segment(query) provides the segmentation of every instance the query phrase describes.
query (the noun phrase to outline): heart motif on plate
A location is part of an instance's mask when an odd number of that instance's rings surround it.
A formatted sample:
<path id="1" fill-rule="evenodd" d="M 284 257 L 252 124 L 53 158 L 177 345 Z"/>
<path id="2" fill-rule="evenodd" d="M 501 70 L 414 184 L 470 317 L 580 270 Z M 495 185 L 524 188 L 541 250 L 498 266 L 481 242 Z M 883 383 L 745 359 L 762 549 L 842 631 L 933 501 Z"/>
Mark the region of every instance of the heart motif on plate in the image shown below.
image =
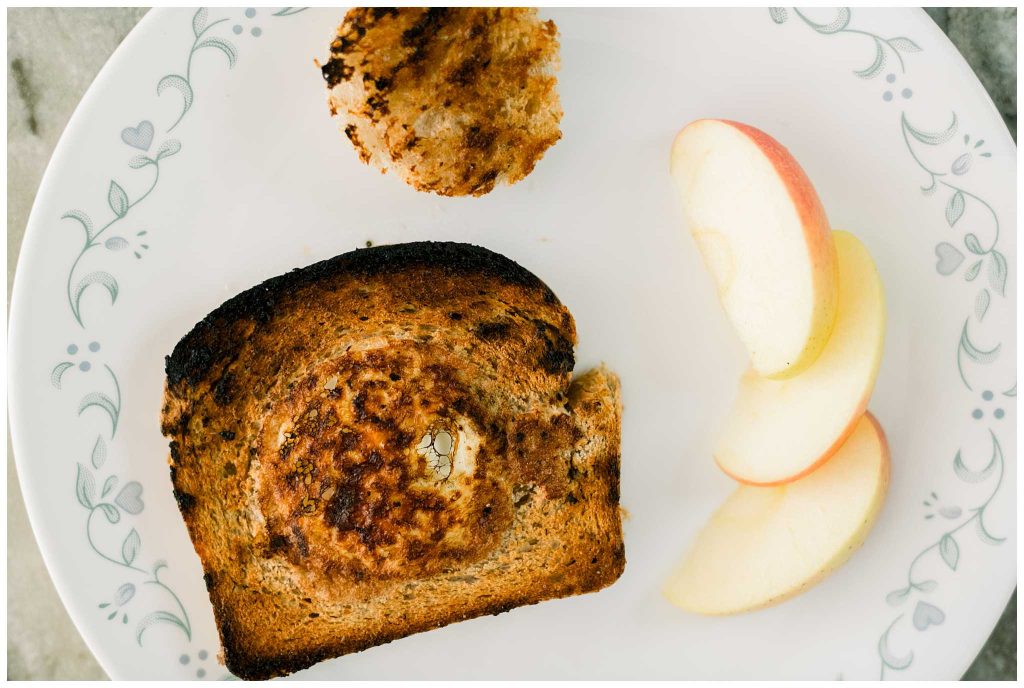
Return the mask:
<path id="1" fill-rule="evenodd" d="M 936 246 L 935 251 L 938 260 L 936 266 L 937 271 L 943 276 L 947 276 L 953 273 L 964 260 L 964 256 L 956 247 L 951 244 L 943 242 Z"/>
<path id="2" fill-rule="evenodd" d="M 154 128 L 151 122 L 144 120 L 135 127 L 127 127 L 122 130 L 121 135 L 122 140 L 128 145 L 147 152 L 152 143 L 154 135 Z"/>
<path id="3" fill-rule="evenodd" d="M 133 514 L 138 514 L 143 510 L 144 506 L 141 496 L 143 488 L 141 484 L 135 480 L 126 484 L 121 490 L 115 499 L 115 503 L 127 512 Z"/>
<path id="4" fill-rule="evenodd" d="M 915 609 L 913 616 L 913 624 L 917 630 L 922 631 L 926 630 L 930 625 L 941 625 L 945 619 L 945 615 L 942 610 L 926 602 L 919 601 Z"/>

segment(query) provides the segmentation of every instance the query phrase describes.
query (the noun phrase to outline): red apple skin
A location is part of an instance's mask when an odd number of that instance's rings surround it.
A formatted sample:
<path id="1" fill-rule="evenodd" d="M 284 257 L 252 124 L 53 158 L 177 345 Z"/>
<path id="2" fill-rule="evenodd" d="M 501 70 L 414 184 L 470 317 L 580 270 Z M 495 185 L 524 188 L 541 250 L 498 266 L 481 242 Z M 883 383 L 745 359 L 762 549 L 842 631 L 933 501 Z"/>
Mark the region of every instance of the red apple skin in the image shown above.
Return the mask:
<path id="1" fill-rule="evenodd" d="M 830 224 L 823 206 L 810 179 L 792 154 L 777 140 L 763 131 L 752 126 L 731 120 L 721 120 L 742 132 L 764 151 L 782 179 L 799 214 L 813 267 L 815 293 L 822 294 L 813 319 L 820 324 L 813 329 L 819 332 L 830 333 L 836 313 L 837 293 L 837 282 L 835 275 L 837 260 Z M 787 378 L 796 375 L 814 362 L 828 338 L 826 334 L 801 356 L 802 360 L 776 377 Z"/>
<path id="2" fill-rule="evenodd" d="M 862 399 L 858 406 L 858 410 L 837 438 L 821 456 L 801 472 L 775 481 L 763 482 L 749 480 L 732 473 L 715 457 L 715 463 L 722 472 L 737 482 L 749 485 L 763 487 L 770 487 L 782 485 L 798 480 L 814 471 L 825 463 L 840 449 L 856 428 L 861 417 L 867 414 L 881 432 L 881 428 L 872 415 L 866 413 L 866 411 L 870 397 L 870 393 Z"/>
<path id="3" fill-rule="evenodd" d="M 740 483 L 753 486 L 768 487 L 783 485 L 800 479 L 813 472 L 829 460 L 844 444 L 857 427 L 861 417 L 865 415 L 881 365 L 884 350 L 885 312 L 884 289 L 873 259 L 870 263 L 871 271 L 854 271 L 846 275 L 846 299 L 851 292 L 861 296 L 872 292 L 873 287 L 865 285 L 862 280 L 867 279 L 879 289 L 879 305 L 882 315 L 881 331 L 882 335 L 877 341 L 871 353 L 872 366 L 867 383 L 847 409 L 849 413 L 833 438 L 813 461 L 809 461 L 801 470 L 781 476 L 774 480 L 757 480 L 730 469 L 728 461 L 723 461 L 717 452 L 714 457 L 717 466 L 728 476 Z M 857 247 L 861 257 L 871 258 L 862 242 L 848 232 L 836 230 L 834 245 L 845 244 Z M 864 322 L 852 329 L 848 321 L 844 320 L 841 312 L 836 319 L 835 336 L 865 331 Z M 812 376 L 815 372 L 813 368 L 806 374 Z M 800 384 L 798 379 L 786 384 Z M 839 310 L 847 307 L 840 303 Z"/>
<path id="4" fill-rule="evenodd" d="M 797 586 L 773 597 L 764 599 L 758 603 L 741 609 L 716 611 L 684 609 L 708 616 L 725 616 L 741 613 L 747 613 L 778 605 L 799 595 L 820 583 L 848 561 L 864 542 L 877 521 L 889 490 L 891 479 L 891 453 L 887 437 L 880 423 L 870 412 L 865 412 L 863 416 L 857 418 L 856 426 L 862 418 L 871 424 L 878 441 L 880 455 L 879 478 L 875 493 L 871 502 L 858 529 L 852 533 L 845 546 L 830 559 L 813 575 L 804 580 Z"/>
<path id="5" fill-rule="evenodd" d="M 702 118 L 689 123 L 676 136 L 677 141 L 689 130 L 707 122 L 715 122 L 730 126 L 750 139 L 764 154 L 776 171 L 786 188 L 800 219 L 812 267 L 813 293 L 818 295 L 812 317 L 811 334 L 804 349 L 787 368 L 766 376 L 777 379 L 785 379 L 797 375 L 812 364 L 826 344 L 835 319 L 838 296 L 836 251 L 832 237 L 830 224 L 823 206 L 808 176 L 792 154 L 780 142 L 760 129 L 744 123 L 726 119 Z"/>

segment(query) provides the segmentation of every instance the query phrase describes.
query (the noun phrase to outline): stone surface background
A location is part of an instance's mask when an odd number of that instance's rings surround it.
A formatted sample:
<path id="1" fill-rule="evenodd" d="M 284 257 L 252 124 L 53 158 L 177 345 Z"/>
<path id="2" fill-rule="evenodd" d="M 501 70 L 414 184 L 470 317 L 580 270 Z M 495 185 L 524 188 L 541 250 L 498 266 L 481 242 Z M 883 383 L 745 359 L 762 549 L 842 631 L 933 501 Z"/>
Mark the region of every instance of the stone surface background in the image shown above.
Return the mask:
<path id="1" fill-rule="evenodd" d="M 73 111 L 103 63 L 147 10 L 141 8 L 61 9 L 8 9 L 8 188 L 8 249 L 7 284 L 10 292 L 21 241 L 36 190 L 55 145 Z M 63 608 L 43 563 L 29 525 L 14 466 L 12 450 L 8 442 L 8 610 L 7 627 L 8 679 L 106 679 Z M 927 10 L 962 52 L 985 85 L 1016 138 L 1016 8 L 940 8 Z M 964 679 L 1016 679 L 1016 599 L 1015 595 L 994 633 Z"/>

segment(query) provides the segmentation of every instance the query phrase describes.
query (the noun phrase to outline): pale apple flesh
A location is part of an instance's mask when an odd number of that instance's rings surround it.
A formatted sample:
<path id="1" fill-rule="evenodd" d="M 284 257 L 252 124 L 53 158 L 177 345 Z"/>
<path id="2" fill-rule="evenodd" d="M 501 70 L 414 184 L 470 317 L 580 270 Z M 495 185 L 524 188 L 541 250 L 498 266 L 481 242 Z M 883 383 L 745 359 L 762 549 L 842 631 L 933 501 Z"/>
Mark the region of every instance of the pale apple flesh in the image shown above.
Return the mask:
<path id="1" fill-rule="evenodd" d="M 884 344 L 886 312 L 883 286 L 873 260 L 864 245 L 852 234 L 838 230 L 834 234 L 838 259 L 839 289 L 838 312 L 832 333 L 825 347 L 813 364 L 796 377 L 783 380 L 766 379 L 750 371 L 741 380 L 736 399 L 718 434 L 714 449 L 715 460 L 723 471 L 738 481 L 758 485 L 772 485 L 794 480 L 814 469 L 834 453 L 853 429 L 868 404 L 880 367 Z"/>
<path id="2" fill-rule="evenodd" d="M 834 248 L 827 217 L 809 179 L 789 152 L 766 133 L 738 122 L 704 119 L 689 124 L 676 136 L 671 153 L 671 168 L 689 227 L 718 288 L 722 304 L 751 358 L 752 367 L 762 376 L 787 377 L 797 374 L 815 360 L 827 341 L 834 320 L 837 290 Z"/>
<path id="3" fill-rule="evenodd" d="M 701 531 L 681 566 L 672 574 L 664 593 L 673 604 L 692 613 L 723 615 L 754 610 L 782 602 L 812 587 L 844 563 L 865 540 L 881 509 L 888 486 L 890 467 L 889 451 L 883 430 L 870 414 L 864 414 L 843 446 L 828 463 L 800 480 L 778 487 L 739 486 L 727 499 Z"/>

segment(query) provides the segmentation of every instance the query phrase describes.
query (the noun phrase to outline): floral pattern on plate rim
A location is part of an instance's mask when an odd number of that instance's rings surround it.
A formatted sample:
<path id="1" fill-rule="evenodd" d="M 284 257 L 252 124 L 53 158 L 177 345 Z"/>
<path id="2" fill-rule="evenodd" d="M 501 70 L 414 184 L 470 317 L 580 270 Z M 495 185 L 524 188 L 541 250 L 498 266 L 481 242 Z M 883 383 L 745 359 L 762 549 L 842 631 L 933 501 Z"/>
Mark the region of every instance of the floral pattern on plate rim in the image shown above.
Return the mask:
<path id="1" fill-rule="evenodd" d="M 94 555 L 113 566 L 125 577 L 109 597 L 97 603 L 97 611 L 110 621 L 133 630 L 136 645 L 143 646 L 149 629 L 160 624 L 179 630 L 183 645 L 176 663 L 186 667 L 196 658 L 195 678 L 207 677 L 205 664 L 211 655 L 205 648 L 189 651 L 194 640 L 191 619 L 177 592 L 160 575 L 169 565 L 163 558 L 142 564 L 143 535 L 129 521 L 144 510 L 143 487 L 136 479 L 122 483 L 122 476 L 107 467 L 122 410 L 122 392 L 115 370 L 104 361 L 103 374 L 81 398 L 76 411 L 80 419 L 90 410 L 89 419 L 98 423 L 96 439 L 74 468 L 74 495 L 83 511 L 85 538 Z M 67 307 L 80 332 L 89 332 L 91 321 L 83 311 L 82 296 L 93 286 L 103 287 L 109 295 L 111 307 L 116 304 L 121 285 L 109 269 L 80 269 L 84 258 L 128 251 L 141 261 L 149 247 L 148 230 L 113 232 L 124 225 L 129 213 L 156 192 L 164 163 L 184 150 L 180 139 L 167 136 L 182 122 L 198 101 L 192 82 L 194 57 L 199 51 L 212 50 L 222 52 L 229 70 L 234 67 L 240 53 L 233 42 L 218 34 L 227 28 L 231 15 L 210 21 L 209 8 L 199 8 L 191 17 L 191 45 L 181 73 L 168 74 L 159 79 L 154 89 L 158 99 L 171 97 L 163 94 L 174 90 L 181 98 L 180 114 L 161 130 L 162 141 L 154 147 L 158 129 L 150 119 L 121 130 L 120 142 L 140 152 L 126 162 L 131 170 L 153 169 L 143 190 L 134 195 L 125 190 L 135 185 L 111 179 L 106 198 L 108 220 L 98 227 L 87 212 L 76 209 L 67 211 L 60 219 L 73 221 L 81 228 L 81 243 L 66 275 Z M 50 383 L 55 390 L 64 390 L 70 372 L 89 373 L 102 349 L 100 341 L 89 341 L 87 354 L 75 341 L 66 346 L 66 358 L 50 370 Z M 239 36 L 258 14 L 256 8 L 243 9 L 231 32 Z M 307 8 L 285 7 L 269 14 L 270 19 L 295 15 Z M 249 25 L 249 36 L 261 37 L 263 28 Z M 153 590 L 155 594 L 141 595 L 142 590 Z M 234 678 L 226 672 L 223 679 Z"/>
<path id="2" fill-rule="evenodd" d="M 76 462 L 74 493 L 84 512 L 84 529 L 92 552 L 130 577 L 96 608 L 110 620 L 128 627 L 137 614 L 144 614 L 134 625 L 135 641 L 142 646 L 147 628 L 163 623 L 180 631 L 187 651 L 193 639 L 190 616 L 173 588 L 159 578 L 168 563 L 159 559 L 144 567 L 141 563 L 142 536 L 131 526 L 116 548 L 106 548 L 94 540 L 93 520 L 115 527 L 143 511 L 142 484 L 130 480 L 117 489 L 121 479 L 117 472 L 103 472 L 122 409 L 121 387 L 114 371 L 106 362 L 103 389 L 84 393 L 77 410 L 80 417 L 93 408 L 105 422 L 84 461 Z M 1004 298 L 1008 273 L 1006 258 L 998 249 L 1001 229 L 997 213 L 982 195 L 962 185 L 978 160 L 991 157 L 982 140 L 963 133 L 961 147 L 948 166 L 940 168 L 924 162 L 920 146 L 937 149 L 959 139 L 959 120 L 953 111 L 948 125 L 935 132 L 914 125 L 904 108 L 897 124 L 908 153 L 924 178 L 920 193 L 944 198 L 943 215 L 948 226 L 955 229 L 970 205 L 978 205 L 990 219 L 986 241 L 975 231 L 965 231 L 961 239 L 964 250 L 947 241 L 935 245 L 936 271 L 945 277 L 957 275 L 976 288 L 973 312 L 966 315 L 955 353 L 958 374 L 967 391 L 975 391 L 969 377 L 973 366 L 992 365 L 1001 355 L 1001 342 L 980 348 L 971 337 L 971 326 L 980 327 L 995 297 Z M 212 29 L 225 28 L 230 16 L 209 21 L 209 9 L 200 7 L 191 18 L 192 40 L 182 73 L 166 74 L 155 84 L 157 97 L 174 90 L 181 98 L 181 113 L 163 129 L 163 139 L 151 155 L 156 129 L 150 119 L 122 129 L 121 142 L 142 152 L 127 161 L 133 171 L 152 167 L 151 179 L 133 199 L 117 180 L 111 179 L 106 199 L 111 218 L 98 228 L 82 210 L 70 210 L 61 217 L 81 225 L 82 242 L 67 274 L 66 295 L 69 312 L 82 331 L 88 330 L 81 300 L 90 286 L 104 287 L 114 306 L 121 286 L 107 269 L 93 269 L 80 275 L 81 260 L 94 248 L 114 253 L 129 250 L 139 260 L 150 249 L 147 229 L 102 237 L 156 190 L 164 161 L 182 152 L 182 141 L 168 136 L 185 118 L 197 102 L 192 82 L 192 60 L 197 51 L 210 49 L 222 52 L 230 70 L 239 58 L 235 44 Z M 914 575 L 926 562 L 955 573 L 961 555 L 957 535 L 972 524 L 980 541 L 995 546 L 1005 541 L 991 532 L 985 521 L 986 510 L 1002 487 L 1006 460 L 995 428 L 989 426 L 990 458 L 983 468 L 971 468 L 964 460 L 964 448 L 956 450 L 951 466 L 956 477 L 964 483 L 990 483 L 988 498 L 965 510 L 942 502 L 933 491 L 923 504 L 930 509 L 925 519 L 938 517 L 951 521 L 950 528 L 912 557 L 900 587 L 885 595 L 886 604 L 896 608 L 914 600 L 913 610 L 894 615 L 878 639 L 879 676 L 909 668 L 915 659 L 913 649 L 899 654 L 891 648 L 889 634 L 902 622 L 921 632 L 946 621 L 943 609 L 923 598 L 939 588 L 938 579 Z M 897 98 L 896 80 L 907 72 L 906 56 L 922 51 L 916 42 L 905 36 L 886 37 L 851 26 L 852 11 L 841 7 L 829 21 L 817 21 L 794 7 L 792 15 L 822 36 L 857 35 L 874 49 L 870 62 L 852 73 L 865 80 L 882 76 L 892 57 L 898 65 L 883 80 L 890 85 L 880 96 L 888 103 Z M 75 361 L 78 344 L 67 345 L 68 360 L 60 361 L 50 372 L 51 386 L 62 391 L 66 374 L 74 368 L 87 373 L 93 365 L 87 360 Z M 150 585 L 164 596 L 155 610 L 128 613 L 138 590 Z M 984 390 L 980 396 L 985 402 L 1016 401 L 1016 383 L 1011 379 L 1003 391 Z M 788 8 L 769 8 L 770 19 L 779 25 L 791 19 Z M 281 8 L 269 17 L 290 17 L 306 8 Z M 897 91 L 902 101 L 911 101 L 914 91 L 907 87 Z M 194 656 L 183 651 L 177 663 L 188 666 Z M 201 648 L 193 655 L 204 663 L 210 654 Z M 94 354 L 100 352 L 100 343 L 92 340 L 87 347 Z M 236 36 L 245 30 L 240 19 L 231 29 Z M 249 28 L 250 35 L 257 39 L 263 31 L 259 26 Z M 1000 421 L 1007 413 L 996 407 L 992 417 Z M 243 16 L 251 21 L 258 11 L 248 7 Z M 985 412 L 974 408 L 971 416 L 980 421 Z M 197 679 L 207 676 L 202 666 L 194 672 Z M 109 424 L 109 440 L 103 437 Z"/>
<path id="3" fill-rule="evenodd" d="M 947 227 L 957 232 L 970 204 L 979 207 L 979 216 L 961 237 L 964 250 L 946 240 L 935 245 L 936 271 L 943 277 L 959 276 L 975 290 L 974 311 L 966 315 L 954 353 L 960 379 L 967 391 L 976 391 L 970 377 L 974 367 L 992 365 L 1001 356 L 1001 341 L 984 348 L 976 344 L 969 331 L 980 328 L 995 297 L 1005 298 L 1008 269 L 1005 255 L 998 250 L 1001 229 L 998 214 L 980 193 L 971 191 L 963 184 L 978 161 L 992 157 L 981 140 L 959 132 L 960 123 L 955 112 L 951 112 L 948 125 L 934 132 L 914 125 L 905 109 L 901 109 L 897 125 L 908 154 L 924 179 L 919 189 L 922 194 L 944 199 L 942 212 Z M 884 595 L 888 607 L 908 609 L 893 616 L 877 640 L 880 680 L 890 672 L 907 670 L 914 662 L 914 650 L 895 651 L 889 636 L 899 624 L 910 624 L 918 633 L 945 622 L 945 612 L 928 596 L 939 588 L 938 573 L 921 573 L 929 563 L 937 571 L 956 572 L 960 559 L 960 543 L 957 538 L 966 527 L 973 525 L 979 541 L 996 547 L 1006 540 L 993 534 L 985 519 L 989 505 L 1002 488 L 1006 462 L 995 426 L 1007 413 L 1001 406 L 991 413 L 996 422 L 987 426 L 989 445 L 973 453 L 990 457 L 983 467 L 973 468 L 964 460 L 965 447 L 956 449 L 950 469 L 962 483 L 991 485 L 985 499 L 966 509 L 944 503 L 933 490 L 923 502 L 928 520 L 938 517 L 950 521 L 949 528 L 918 551 L 910 561 L 900 586 Z M 923 51 L 916 42 L 906 36 L 887 37 L 851 26 L 853 12 L 848 8 L 835 9 L 827 20 L 815 20 L 797 8 L 791 8 L 796 19 L 823 36 L 854 35 L 875 49 L 870 62 L 852 73 L 865 81 L 885 75 L 886 88 L 881 97 L 886 103 L 896 100 L 896 81 L 907 72 L 907 55 Z M 1016 400 L 1016 380 L 1007 380 L 1002 391 L 984 390 L 979 397 L 990 404 Z M 938 150 L 950 143 L 956 144 L 949 163 L 941 167 L 923 160 L 922 147 Z M 771 20 L 782 25 L 791 17 L 788 8 L 768 8 Z M 901 101 L 912 101 L 913 89 L 906 87 L 898 90 Z M 970 412 L 974 420 L 981 420 L 985 413 L 979 407 Z M 896 67 L 886 73 L 890 58 L 895 58 Z M 968 262 L 969 266 L 961 272 L 959 267 Z"/>

